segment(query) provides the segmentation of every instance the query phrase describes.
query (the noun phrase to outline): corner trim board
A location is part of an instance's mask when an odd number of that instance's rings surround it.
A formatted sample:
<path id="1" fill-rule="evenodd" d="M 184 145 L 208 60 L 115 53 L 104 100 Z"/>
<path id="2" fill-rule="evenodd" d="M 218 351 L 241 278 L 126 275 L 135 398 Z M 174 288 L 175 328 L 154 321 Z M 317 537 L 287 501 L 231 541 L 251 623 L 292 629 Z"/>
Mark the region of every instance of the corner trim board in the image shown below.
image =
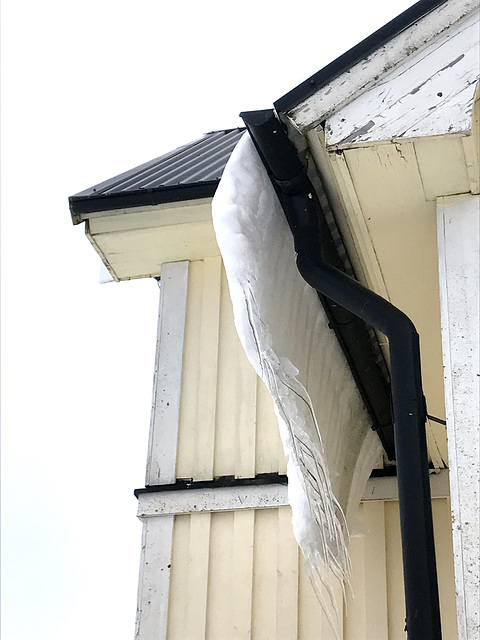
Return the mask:
<path id="1" fill-rule="evenodd" d="M 480 618 L 478 604 L 480 596 L 480 549 L 479 545 L 480 523 L 479 512 L 480 456 L 480 438 L 478 426 L 480 422 L 480 298 L 479 290 L 480 272 L 480 199 L 478 195 L 465 194 L 457 196 L 443 197 L 437 199 L 440 302 L 449 460 L 454 563 L 457 600 L 457 616 L 459 639 L 472 640 L 478 637 Z"/>
<path id="2" fill-rule="evenodd" d="M 135 640 L 165 640 L 167 632 L 168 607 L 169 598 L 174 516 L 168 516 L 164 518 L 144 520 L 142 530 L 142 549 L 138 590 Z"/>
<path id="3" fill-rule="evenodd" d="M 161 286 L 153 396 L 146 479 L 146 485 L 175 483 L 181 383 L 188 279 L 189 261 L 163 263 L 161 273 Z"/>

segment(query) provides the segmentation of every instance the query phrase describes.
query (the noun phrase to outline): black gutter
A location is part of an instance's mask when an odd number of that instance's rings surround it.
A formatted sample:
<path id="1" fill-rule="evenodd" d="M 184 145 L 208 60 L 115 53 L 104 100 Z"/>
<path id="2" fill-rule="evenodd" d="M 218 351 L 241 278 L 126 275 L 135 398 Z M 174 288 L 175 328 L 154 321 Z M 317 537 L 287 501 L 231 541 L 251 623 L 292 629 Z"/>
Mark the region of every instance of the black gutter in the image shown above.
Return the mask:
<path id="1" fill-rule="evenodd" d="M 428 13 L 446 2 L 448 0 L 420 0 L 369 36 L 279 99 L 274 104 L 277 113 L 287 112 L 308 98 L 321 88 L 378 49 L 401 32 L 410 27 Z"/>
<path id="2" fill-rule="evenodd" d="M 321 208 L 318 198 L 293 145 L 272 110 L 241 114 L 277 192 L 294 237 L 298 269 L 305 280 L 318 291 L 356 315 L 388 337 L 391 357 L 392 400 L 399 498 L 406 609 L 406 627 L 408 640 L 441 640 L 441 630 L 432 518 L 425 425 L 426 409 L 421 380 L 419 338 L 414 326 L 407 316 L 393 305 L 342 272 L 323 261 L 318 215 Z"/>

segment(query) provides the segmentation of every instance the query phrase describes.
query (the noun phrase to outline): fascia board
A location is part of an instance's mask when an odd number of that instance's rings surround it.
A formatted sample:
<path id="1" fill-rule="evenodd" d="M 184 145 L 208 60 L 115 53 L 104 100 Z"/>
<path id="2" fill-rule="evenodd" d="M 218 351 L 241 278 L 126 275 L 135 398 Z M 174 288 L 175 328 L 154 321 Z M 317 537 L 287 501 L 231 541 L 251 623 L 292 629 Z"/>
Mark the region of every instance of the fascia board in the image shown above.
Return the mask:
<path id="1" fill-rule="evenodd" d="M 184 224 L 211 220 L 211 198 L 205 198 L 200 200 L 161 204 L 153 206 L 121 209 L 97 212 L 88 216 L 90 232 L 94 234 L 160 227 Z"/>

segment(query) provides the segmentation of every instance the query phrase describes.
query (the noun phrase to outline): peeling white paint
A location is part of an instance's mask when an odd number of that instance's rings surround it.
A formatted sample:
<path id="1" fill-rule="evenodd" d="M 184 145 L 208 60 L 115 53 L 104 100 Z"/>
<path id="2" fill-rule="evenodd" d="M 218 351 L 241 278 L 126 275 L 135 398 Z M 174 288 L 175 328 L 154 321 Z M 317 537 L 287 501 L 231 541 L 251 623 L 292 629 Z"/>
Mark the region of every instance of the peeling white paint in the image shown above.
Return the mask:
<path id="1" fill-rule="evenodd" d="M 328 147 L 349 146 L 370 141 L 384 141 L 402 138 L 417 138 L 425 136 L 439 136 L 449 133 L 462 133 L 471 131 L 474 94 L 480 71 L 479 12 L 475 11 L 454 26 L 447 34 L 443 33 L 425 47 L 408 57 L 393 71 L 381 79 L 370 89 L 336 112 L 327 120 L 325 128 Z"/>
<path id="2" fill-rule="evenodd" d="M 369 56 L 338 77 L 294 108 L 287 115 L 301 132 L 311 129 L 330 116 L 341 107 L 355 99 L 362 93 L 375 85 L 378 80 L 393 70 L 413 53 L 419 50 L 437 36 L 445 32 L 447 38 L 455 23 L 479 6 L 478 0 L 451 0 L 427 15 L 418 22 L 396 36 Z"/>
<path id="3" fill-rule="evenodd" d="M 480 630 L 480 427 L 480 196 L 465 195 L 438 198 L 438 238 L 443 350 L 452 514 L 453 539 L 459 640 L 478 640 Z"/>

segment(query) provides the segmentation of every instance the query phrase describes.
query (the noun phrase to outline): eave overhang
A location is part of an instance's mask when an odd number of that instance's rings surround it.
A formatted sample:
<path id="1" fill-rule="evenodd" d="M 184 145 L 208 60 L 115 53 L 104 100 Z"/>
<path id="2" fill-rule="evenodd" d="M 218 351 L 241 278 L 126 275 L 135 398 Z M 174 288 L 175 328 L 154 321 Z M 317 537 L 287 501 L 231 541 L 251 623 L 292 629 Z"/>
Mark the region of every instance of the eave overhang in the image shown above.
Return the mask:
<path id="1" fill-rule="evenodd" d="M 275 109 L 282 119 L 291 121 L 299 131 L 303 133 L 319 125 L 342 107 L 369 89 L 380 84 L 382 79 L 404 63 L 411 55 L 419 52 L 434 41 L 451 40 L 452 27 L 469 15 L 473 15 L 478 7 L 478 0 L 421 0 L 376 32 L 344 54 L 274 103 Z M 411 88 L 414 93 L 418 85 L 412 84 Z M 465 51 L 461 50 L 458 54 L 464 57 Z M 474 35 L 474 45 L 479 41 Z M 447 64 L 454 62 L 452 57 Z"/>
<path id="2" fill-rule="evenodd" d="M 155 189 L 146 189 L 109 195 L 102 195 L 72 196 L 69 200 L 73 223 L 78 224 L 90 218 L 92 213 L 125 210 L 141 207 L 180 202 L 195 201 L 207 198 L 212 198 L 218 185 L 218 180 L 203 182 L 170 187 L 163 186 Z"/>
<path id="3" fill-rule="evenodd" d="M 357 277 L 365 285 L 400 308 L 413 320 L 420 334 L 424 385 L 429 413 L 441 419 L 445 418 L 438 287 L 436 201 L 439 196 L 479 192 L 479 159 L 478 88 L 480 58 L 478 1 L 451 0 L 447 2 L 419 2 L 394 22 L 400 28 L 395 32 L 391 23 L 275 103 L 278 117 L 286 127 L 290 138 L 309 167 L 309 174 L 316 173 L 325 190 Z M 444 467 L 447 461 L 446 433 L 443 424 L 430 422 L 427 431 L 430 458 L 434 468 Z M 369 48 L 376 38 L 377 49 Z"/>

